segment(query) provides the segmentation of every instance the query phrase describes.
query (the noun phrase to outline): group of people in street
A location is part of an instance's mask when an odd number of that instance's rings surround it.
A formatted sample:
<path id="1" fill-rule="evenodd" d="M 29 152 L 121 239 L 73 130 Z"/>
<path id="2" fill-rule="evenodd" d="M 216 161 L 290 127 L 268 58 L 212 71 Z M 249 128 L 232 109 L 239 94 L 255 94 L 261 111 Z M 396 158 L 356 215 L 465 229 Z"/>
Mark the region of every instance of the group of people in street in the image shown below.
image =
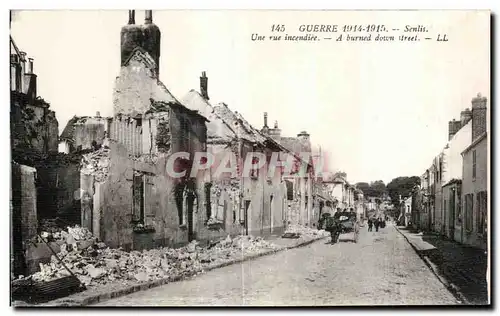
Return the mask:
<path id="1" fill-rule="evenodd" d="M 379 230 L 379 228 L 384 228 L 385 226 L 385 220 L 381 218 L 369 218 L 368 221 L 368 230 L 369 232 L 373 231 L 373 227 L 374 225 L 377 233 Z"/>

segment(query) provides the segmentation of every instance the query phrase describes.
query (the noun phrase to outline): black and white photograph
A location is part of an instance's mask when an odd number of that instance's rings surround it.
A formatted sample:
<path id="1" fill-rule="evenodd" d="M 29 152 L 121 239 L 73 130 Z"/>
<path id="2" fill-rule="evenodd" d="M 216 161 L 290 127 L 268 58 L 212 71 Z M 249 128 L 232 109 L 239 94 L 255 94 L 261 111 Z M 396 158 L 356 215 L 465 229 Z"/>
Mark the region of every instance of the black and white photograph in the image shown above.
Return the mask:
<path id="1" fill-rule="evenodd" d="M 206 307 L 427 306 L 491 306 L 491 142 L 492 12 L 488 10 L 179 10 L 168 9 L 44 10 L 10 9 L 10 182 L 10 305 L 14 307 Z"/>

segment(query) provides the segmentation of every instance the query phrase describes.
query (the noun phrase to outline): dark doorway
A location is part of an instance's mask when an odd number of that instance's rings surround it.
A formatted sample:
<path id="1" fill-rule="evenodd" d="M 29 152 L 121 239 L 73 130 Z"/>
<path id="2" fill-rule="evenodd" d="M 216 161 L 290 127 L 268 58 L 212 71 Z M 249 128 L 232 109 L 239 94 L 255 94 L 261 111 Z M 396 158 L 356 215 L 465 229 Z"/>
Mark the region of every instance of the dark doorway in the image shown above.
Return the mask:
<path id="1" fill-rule="evenodd" d="M 193 192 L 189 191 L 186 198 L 188 200 L 186 201 L 187 207 L 187 215 L 188 235 L 188 241 L 190 242 L 195 239 L 193 227 L 193 217 L 194 201 L 195 197 Z"/>
<path id="2" fill-rule="evenodd" d="M 452 187 L 450 191 L 449 204 L 449 238 L 453 240 L 454 238 L 454 234 L 455 226 L 454 228 L 455 216 L 455 189 L 453 188 Z"/>
<path id="3" fill-rule="evenodd" d="M 244 229 L 245 235 L 247 235 L 249 234 L 248 230 L 249 226 L 248 219 L 248 212 L 250 204 L 250 200 L 245 200 L 244 207 Z"/>
<path id="4" fill-rule="evenodd" d="M 272 233 L 273 229 L 273 212 L 273 196 L 271 193 L 270 198 L 269 215 L 269 221 L 270 233 Z"/>

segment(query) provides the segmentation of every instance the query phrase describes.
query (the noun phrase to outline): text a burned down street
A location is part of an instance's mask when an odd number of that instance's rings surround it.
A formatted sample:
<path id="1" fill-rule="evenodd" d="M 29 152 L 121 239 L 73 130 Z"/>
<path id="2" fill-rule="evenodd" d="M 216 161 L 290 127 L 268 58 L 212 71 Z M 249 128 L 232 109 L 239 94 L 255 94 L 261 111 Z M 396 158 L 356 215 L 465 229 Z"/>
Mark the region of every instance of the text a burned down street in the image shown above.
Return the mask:
<path id="1" fill-rule="evenodd" d="M 270 27 L 271 35 L 266 36 L 258 33 L 252 33 L 251 38 L 252 42 L 266 41 L 275 42 L 279 41 L 292 42 L 310 42 L 326 40 L 326 41 L 333 40 L 337 42 L 416 42 L 425 41 L 448 42 L 447 34 L 440 33 L 429 35 L 429 27 L 422 25 L 406 25 L 403 27 L 392 27 L 382 24 L 344 25 L 324 25 L 326 24 L 300 25 L 291 31 L 293 33 L 288 33 L 286 26 L 281 24 L 274 24 Z"/>

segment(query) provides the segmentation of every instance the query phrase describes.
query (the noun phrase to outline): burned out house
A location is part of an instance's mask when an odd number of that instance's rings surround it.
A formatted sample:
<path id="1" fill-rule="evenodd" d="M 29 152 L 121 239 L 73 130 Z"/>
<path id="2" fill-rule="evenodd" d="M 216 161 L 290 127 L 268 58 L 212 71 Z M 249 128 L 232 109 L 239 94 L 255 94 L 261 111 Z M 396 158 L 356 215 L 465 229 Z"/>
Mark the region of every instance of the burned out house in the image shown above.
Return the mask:
<path id="1" fill-rule="evenodd" d="M 249 124 L 240 113 L 230 110 L 227 104 L 222 103 L 212 106 L 209 102 L 206 72 L 200 78 L 200 93 L 192 89 L 185 97 L 184 102 L 189 108 L 197 110 L 208 118 L 207 128 L 208 132 L 207 151 L 214 156 L 214 166 L 210 170 L 210 180 L 207 184 L 207 195 L 210 190 L 210 200 L 207 204 L 207 228 L 221 226 L 221 230 L 210 233 L 211 236 L 226 234 L 266 235 L 278 234 L 284 231 L 286 222 L 286 211 L 285 207 L 286 189 L 281 177 L 280 169 L 269 173 L 269 163 L 273 152 L 283 152 L 284 148 L 271 139 L 263 135 Z M 217 173 L 218 168 L 226 166 L 231 156 L 235 158 L 233 169 L 234 173 Z M 249 174 L 244 173 L 245 163 L 251 163 L 263 165 L 259 168 L 249 169 Z M 266 160 L 264 164 L 257 162 L 258 158 L 252 153 L 260 153 Z"/>
<path id="2" fill-rule="evenodd" d="M 107 129 L 109 125 L 108 121 L 112 118 L 102 117 L 98 111 L 95 116 L 80 116 L 82 117 L 75 116 L 69 120 L 59 138 L 58 148 L 59 152 L 67 154 L 96 149 L 102 146 L 104 140 L 109 132 Z"/>
<path id="3" fill-rule="evenodd" d="M 134 11 L 129 11 L 129 23 L 121 30 L 121 69 L 116 81 L 113 96 L 114 114 L 105 127 L 106 136 L 99 149 L 84 155 L 81 170 L 82 225 L 111 247 L 122 247 L 126 249 L 141 249 L 162 246 L 178 246 L 196 238 L 198 226 L 197 214 L 203 211 L 203 175 L 193 178 L 188 176 L 195 152 L 206 152 L 206 118 L 182 105 L 169 91 L 159 79 L 160 29 L 152 22 L 152 11 L 148 9 L 144 25 L 135 25 Z M 177 172 L 187 171 L 184 177 L 174 177 L 168 171 L 169 167 Z M 176 158 L 172 156 L 179 153 L 186 153 Z"/>
<path id="4" fill-rule="evenodd" d="M 313 195 L 314 181 L 314 171 L 312 157 L 311 144 L 309 134 L 305 131 L 298 134 L 297 137 L 285 137 L 281 135 L 281 129 L 279 129 L 277 120 L 275 121 L 274 128 L 269 128 L 267 120 L 267 113 L 264 113 L 264 124 L 261 130 L 263 134 L 272 139 L 285 149 L 285 151 L 295 156 L 298 163 L 298 168 L 305 171 L 303 175 L 299 177 L 293 176 L 284 178 L 287 188 L 288 219 L 289 223 L 311 226 L 319 221 L 319 203 L 321 198 L 317 195 Z M 306 155 L 309 155 L 306 161 Z"/>
<path id="5" fill-rule="evenodd" d="M 64 183 L 66 178 L 59 179 L 58 174 L 59 168 L 69 161 L 57 155 L 58 129 L 58 123 L 54 112 L 46 101 L 37 94 L 37 76 L 34 71 L 34 61 L 18 48 L 13 38 L 10 36 L 10 88 L 11 98 L 10 121 L 11 143 L 11 225 L 13 270 L 14 274 L 24 274 L 30 267 L 30 257 L 27 253 L 29 247 L 29 241 L 36 237 L 39 230 L 39 223 L 41 219 L 53 216 L 61 209 L 67 206 L 65 197 L 67 192 L 57 189 L 60 183 Z"/>

